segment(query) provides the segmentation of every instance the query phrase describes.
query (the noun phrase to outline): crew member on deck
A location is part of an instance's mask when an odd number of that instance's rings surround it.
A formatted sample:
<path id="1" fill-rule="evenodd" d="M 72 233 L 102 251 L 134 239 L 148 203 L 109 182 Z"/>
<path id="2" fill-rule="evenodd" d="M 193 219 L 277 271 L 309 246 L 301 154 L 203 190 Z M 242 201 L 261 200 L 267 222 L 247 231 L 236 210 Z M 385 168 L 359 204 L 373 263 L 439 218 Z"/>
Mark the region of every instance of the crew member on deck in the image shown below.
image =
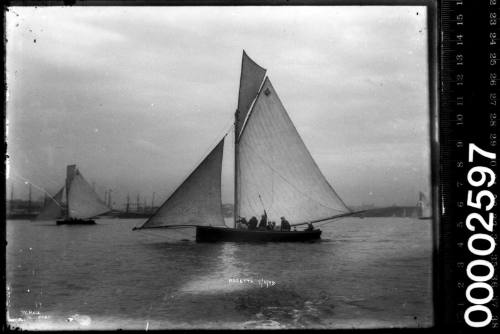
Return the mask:
<path id="1" fill-rule="evenodd" d="M 238 227 L 239 229 L 243 229 L 244 227 L 242 226 L 245 226 L 245 228 L 248 228 L 248 223 L 245 217 L 240 217 L 240 219 L 238 221 Z"/>
<path id="2" fill-rule="evenodd" d="M 281 231 L 289 231 L 291 230 L 291 226 L 289 222 L 284 218 L 286 217 L 281 217 Z"/>
<path id="3" fill-rule="evenodd" d="M 249 230 L 253 230 L 257 228 L 257 225 L 258 221 L 256 217 L 254 216 L 252 216 L 248 223 L 248 228 Z"/>
<path id="4" fill-rule="evenodd" d="M 305 231 L 313 231 L 314 229 L 313 224 L 310 222 L 309 221 L 308 226 Z"/>
<path id="5" fill-rule="evenodd" d="M 264 230 L 266 229 L 267 225 L 267 215 L 265 211 L 264 213 L 261 217 L 261 218 L 258 228 Z"/>

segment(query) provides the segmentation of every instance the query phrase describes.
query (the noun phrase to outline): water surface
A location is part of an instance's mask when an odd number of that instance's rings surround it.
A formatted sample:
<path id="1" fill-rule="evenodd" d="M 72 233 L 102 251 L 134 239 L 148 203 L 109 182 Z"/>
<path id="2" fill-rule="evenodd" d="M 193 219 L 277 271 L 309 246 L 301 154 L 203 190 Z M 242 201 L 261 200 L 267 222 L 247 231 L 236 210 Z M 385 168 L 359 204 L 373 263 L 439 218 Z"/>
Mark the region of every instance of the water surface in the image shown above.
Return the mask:
<path id="1" fill-rule="evenodd" d="M 427 327 L 432 325 L 431 250 L 431 221 L 405 218 L 348 218 L 322 226 L 323 241 L 311 243 L 278 243 L 256 244 L 232 243 L 200 244 L 194 243 L 194 230 L 172 231 L 159 230 L 131 231 L 132 227 L 140 225 L 142 220 L 99 219 L 96 226 L 58 226 L 53 222 L 7 221 L 7 296 L 10 324 L 25 329 L 111 329 L 206 328 L 326 328 Z"/>

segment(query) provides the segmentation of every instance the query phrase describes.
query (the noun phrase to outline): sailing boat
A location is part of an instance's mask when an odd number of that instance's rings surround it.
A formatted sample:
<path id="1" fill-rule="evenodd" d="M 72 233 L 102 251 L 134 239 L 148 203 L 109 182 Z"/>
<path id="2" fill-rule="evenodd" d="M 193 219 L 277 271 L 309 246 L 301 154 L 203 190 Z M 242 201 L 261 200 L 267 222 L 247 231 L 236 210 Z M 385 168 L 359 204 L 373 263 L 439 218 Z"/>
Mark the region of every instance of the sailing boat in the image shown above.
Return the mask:
<path id="1" fill-rule="evenodd" d="M 91 186 L 84 178 L 75 165 L 69 165 L 67 168 L 67 175 L 65 184 L 53 197 L 49 198 L 45 206 L 36 219 L 39 220 L 50 220 L 63 218 L 56 221 L 57 225 L 67 224 L 76 225 L 95 224 L 93 217 L 109 212 L 111 209 L 100 199 Z M 66 202 L 63 201 L 63 195 L 66 195 Z"/>
<path id="2" fill-rule="evenodd" d="M 427 197 L 423 192 L 419 192 L 419 200 L 417 204 L 418 215 L 419 219 L 430 219 L 432 218 L 431 211 L 431 207 L 430 202 Z"/>
<path id="3" fill-rule="evenodd" d="M 184 181 L 143 225 L 133 229 L 195 227 L 197 242 L 238 241 L 301 241 L 319 239 L 322 232 L 311 224 L 354 214 L 344 203 L 326 179 L 313 159 L 288 115 L 264 69 L 247 56 L 243 50 L 238 103 L 234 121 L 235 141 L 235 158 L 234 227 L 226 227 L 222 214 L 221 189 L 221 177 L 224 141 L 226 134 L 205 158 Z M 283 218 L 292 226 L 309 225 L 306 230 L 246 229 L 239 224 L 242 218 L 248 219 L 253 216 L 261 216 L 263 212 L 268 222 L 278 222 Z"/>

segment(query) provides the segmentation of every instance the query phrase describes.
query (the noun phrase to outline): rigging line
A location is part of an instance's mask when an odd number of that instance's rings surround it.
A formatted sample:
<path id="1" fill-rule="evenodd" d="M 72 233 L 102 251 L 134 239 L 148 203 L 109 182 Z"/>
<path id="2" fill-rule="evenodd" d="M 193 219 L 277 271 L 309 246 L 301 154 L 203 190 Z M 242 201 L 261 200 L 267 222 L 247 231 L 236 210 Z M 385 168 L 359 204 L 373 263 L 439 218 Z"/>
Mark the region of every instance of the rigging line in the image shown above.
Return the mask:
<path id="1" fill-rule="evenodd" d="M 333 218 L 322 223 L 317 226 L 319 227 L 324 226 L 324 225 L 332 223 L 333 219 L 334 220 L 338 221 L 343 219 L 344 218 L 348 218 L 346 217 L 340 217 L 338 218 Z"/>
<path id="2" fill-rule="evenodd" d="M 14 178 L 30 184 L 36 188 L 36 189 L 40 190 L 43 194 L 48 195 L 49 198 L 55 202 L 61 208 L 63 208 L 51 194 L 43 188 L 44 187 L 39 186 L 20 175 L 16 176 L 17 175 L 12 175 Z"/>
<path id="3" fill-rule="evenodd" d="M 14 170 L 14 169 L 11 162 L 9 162 L 9 167 L 8 169 L 10 178 L 11 174 L 17 174 Z M 34 166 L 36 165 L 30 161 L 24 161 L 23 164 L 28 163 L 26 164 L 33 166 L 36 170 L 38 166 Z M 6 177 L 6 180 L 8 180 L 7 176 L 6 171 L 2 170 L 1 173 L 2 175 Z M 25 177 L 19 176 L 22 178 L 26 181 L 29 182 L 28 179 L 23 178 Z M 12 160 L 9 155 L 9 157 L 6 161 Z M 52 183 L 52 180 L 49 181 Z M 55 182 L 54 183 L 55 185 Z"/>
<path id="4" fill-rule="evenodd" d="M 340 219 L 345 217 L 349 217 L 354 215 L 360 213 L 366 212 L 368 210 L 362 210 L 358 211 L 355 211 L 349 212 L 342 214 L 334 216 L 318 219 L 306 221 L 304 222 L 291 224 L 291 226 L 296 226 L 308 224 L 313 223 L 318 223 L 324 221 L 331 221 L 336 219 Z"/>
<path id="5" fill-rule="evenodd" d="M 260 186 L 256 183 L 251 181 L 251 180 L 256 179 L 255 176 L 254 172 L 250 169 L 246 169 L 250 172 L 247 173 L 251 174 L 250 181 L 247 182 L 253 186 L 253 187 L 258 189 L 259 187 Z M 249 204 L 252 211 L 253 213 L 258 212 L 258 210 L 256 210 L 252 203 L 252 201 L 249 197 L 247 193 L 245 193 L 245 198 L 246 200 Z M 247 156 L 243 155 L 243 156 L 244 162 L 248 165 L 252 164 L 251 163 Z M 240 168 L 240 174 L 239 174 L 241 177 L 241 166 L 242 164 L 241 163 L 239 164 Z M 240 191 L 241 189 L 241 181 L 240 183 Z M 242 155 L 240 155 L 240 160 L 242 156 Z M 240 198 L 243 198 L 241 195 Z"/>
<path id="6" fill-rule="evenodd" d="M 346 218 L 350 218 L 349 216 L 345 216 L 343 217 L 333 218 L 319 225 L 318 226 L 320 227 L 325 225 L 328 224 L 332 223 L 333 220 L 338 221 L 339 221 Z"/>
<path id="7" fill-rule="evenodd" d="M 273 171 L 281 178 L 287 183 L 295 189 L 295 190 L 311 200 L 311 201 L 315 202 L 324 207 L 338 212 L 346 212 L 341 210 L 332 208 L 328 206 L 323 204 L 316 200 L 312 198 L 308 195 L 297 189 L 297 187 L 290 182 L 277 171 L 272 167 L 258 154 L 255 151 L 250 145 L 246 145 L 246 147 L 249 147 L 262 162 L 269 168 Z"/>
<path id="8" fill-rule="evenodd" d="M 257 203 L 258 200 L 255 198 L 252 199 L 254 200 L 250 200 L 248 195 L 245 195 L 246 202 L 249 203 L 250 208 L 254 213 L 259 211 L 260 210 L 256 210 L 254 205 L 258 206 Z M 282 211 L 280 215 L 288 216 L 292 216 L 290 212 L 290 208 L 286 208 L 284 209 L 280 207 L 273 211 L 277 211 L 276 212 Z M 246 164 L 251 165 L 253 161 L 249 160 L 248 156 L 244 155 L 244 160 Z M 255 189 L 259 189 L 259 184 L 249 181 L 249 184 Z M 256 179 L 256 176 L 252 169 L 248 169 L 251 175 L 250 179 Z M 285 193 L 285 197 L 289 198 L 294 195 L 293 192 L 290 191 Z M 271 207 L 269 207 L 269 212 L 271 212 Z M 273 185 L 274 183 L 274 177 L 273 179 Z M 274 197 L 273 199 L 273 204 L 274 202 Z"/>
<path id="9" fill-rule="evenodd" d="M 260 193 L 259 192 L 258 196 L 261 204 L 263 208 L 264 212 L 266 212 L 266 209 L 262 200 Z"/>

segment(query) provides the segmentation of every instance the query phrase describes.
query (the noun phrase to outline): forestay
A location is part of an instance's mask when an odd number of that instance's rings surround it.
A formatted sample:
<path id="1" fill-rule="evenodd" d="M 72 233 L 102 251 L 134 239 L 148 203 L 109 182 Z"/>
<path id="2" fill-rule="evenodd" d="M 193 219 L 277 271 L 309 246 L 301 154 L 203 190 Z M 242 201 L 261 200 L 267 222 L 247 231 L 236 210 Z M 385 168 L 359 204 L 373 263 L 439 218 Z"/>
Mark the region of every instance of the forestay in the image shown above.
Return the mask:
<path id="1" fill-rule="evenodd" d="M 68 208 L 68 218 L 77 218 L 84 219 L 94 217 L 110 211 L 110 209 L 98 196 L 74 165 L 68 166 L 67 198 Z"/>
<path id="2" fill-rule="evenodd" d="M 184 225 L 197 226 L 205 225 L 206 226 L 225 226 L 222 214 L 221 193 L 221 175 L 224 141 L 224 137 L 218 144 L 198 166 L 162 205 L 158 210 L 141 228 L 146 228 L 163 227 Z"/>
<path id="3" fill-rule="evenodd" d="M 260 216 L 266 210 L 269 220 L 279 222 L 281 216 L 285 216 L 290 223 L 301 223 L 349 213 L 350 211 L 327 181 L 314 161 L 289 117 L 270 81 L 266 78 L 239 138 L 239 146 L 237 178 L 238 204 L 237 211 L 241 217 Z"/>
<path id="4" fill-rule="evenodd" d="M 62 187 L 56 194 L 54 197 L 48 197 L 45 205 L 41 212 L 37 215 L 36 220 L 51 220 L 59 218 L 63 215 L 63 206 L 62 199 L 65 187 Z"/>

